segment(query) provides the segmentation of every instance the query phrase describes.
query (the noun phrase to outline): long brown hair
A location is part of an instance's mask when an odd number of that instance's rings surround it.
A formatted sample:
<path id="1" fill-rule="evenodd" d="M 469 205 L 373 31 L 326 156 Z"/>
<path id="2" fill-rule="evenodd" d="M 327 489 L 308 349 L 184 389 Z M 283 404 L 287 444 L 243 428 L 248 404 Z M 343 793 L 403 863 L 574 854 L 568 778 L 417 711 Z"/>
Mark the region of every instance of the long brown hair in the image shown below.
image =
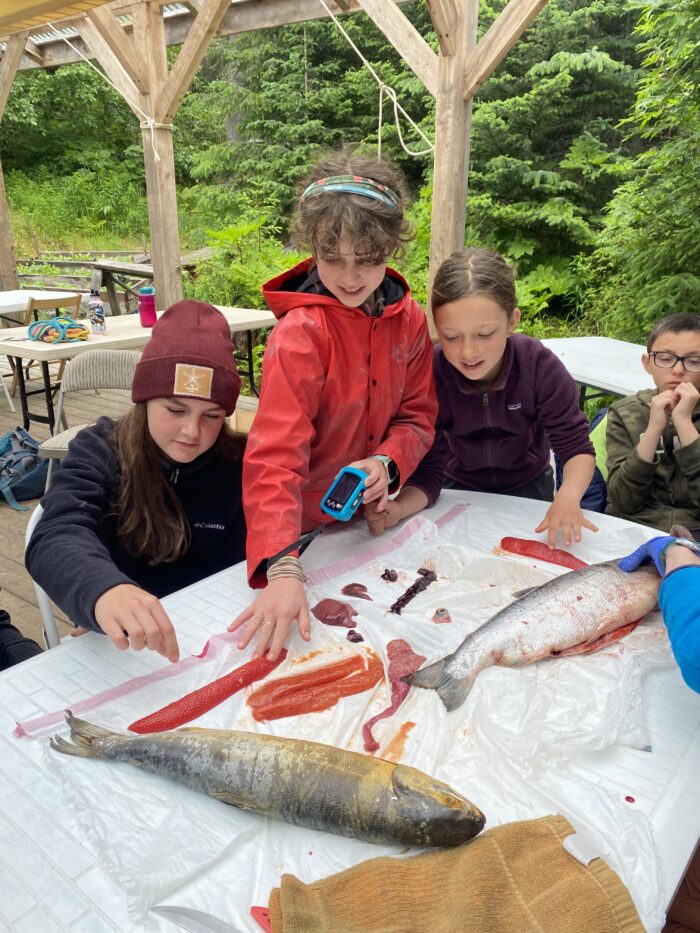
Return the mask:
<path id="1" fill-rule="evenodd" d="M 397 209 L 358 194 L 340 193 L 328 193 L 323 196 L 306 199 L 297 205 L 292 227 L 295 241 L 301 246 L 310 248 L 315 257 L 332 258 L 337 253 L 339 240 L 345 235 L 356 244 L 356 250 L 367 262 L 384 263 L 401 245 L 410 241 L 414 235 L 413 228 L 401 209 Z M 403 179 L 399 170 L 388 162 L 372 157 L 358 155 L 351 151 L 337 151 L 329 153 L 315 164 L 300 188 L 299 195 L 311 183 L 330 176 L 348 175 L 368 178 L 390 188 L 403 204 L 405 200 Z"/>
<path id="2" fill-rule="evenodd" d="M 469 248 L 455 251 L 442 263 L 436 274 L 431 293 L 431 307 L 433 314 L 442 306 L 476 294 L 488 296 L 496 302 L 510 317 L 516 307 L 515 271 L 500 254 L 484 248 Z"/>
<path id="3" fill-rule="evenodd" d="M 120 478 L 118 495 L 112 506 L 112 512 L 116 517 L 119 537 L 126 550 L 135 557 L 147 557 L 151 564 L 173 562 L 187 552 L 191 541 L 191 531 L 186 515 L 163 470 L 161 455 L 148 430 L 146 402 L 137 402 L 115 425 L 111 440 L 119 464 Z M 235 462 L 241 460 L 245 445 L 245 437 L 236 433 L 224 422 L 222 429 L 212 448 L 216 458 Z"/>

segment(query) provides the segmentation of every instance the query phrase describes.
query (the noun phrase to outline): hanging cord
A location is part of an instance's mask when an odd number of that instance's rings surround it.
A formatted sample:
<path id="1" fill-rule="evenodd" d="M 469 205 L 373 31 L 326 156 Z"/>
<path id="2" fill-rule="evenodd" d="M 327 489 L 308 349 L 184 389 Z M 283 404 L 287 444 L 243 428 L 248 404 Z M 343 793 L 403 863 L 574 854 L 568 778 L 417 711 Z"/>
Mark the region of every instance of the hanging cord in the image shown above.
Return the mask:
<path id="1" fill-rule="evenodd" d="M 324 0 L 320 0 L 320 2 L 340 32 L 376 81 L 380 89 L 379 102 L 378 137 L 378 158 L 381 158 L 381 139 L 383 98 L 384 94 L 393 101 L 395 120 L 399 141 L 402 147 L 407 154 L 414 157 L 420 157 L 434 152 L 434 145 L 401 105 L 398 100 L 396 92 L 391 86 L 385 84 L 370 63 L 352 40 L 337 18 Z M 404 142 L 400 127 L 399 114 L 403 116 L 427 144 L 427 148 L 419 151 L 411 151 Z"/>
<path id="2" fill-rule="evenodd" d="M 155 162 L 160 162 L 160 157 L 155 142 L 155 128 L 173 130 L 173 123 L 167 124 L 157 123 L 154 118 L 141 109 L 137 104 L 130 102 L 130 106 L 135 110 L 143 117 L 143 121 L 139 123 L 140 128 L 150 130 L 151 138 L 151 144 Z M 47 21 L 46 25 L 51 29 L 56 36 L 63 41 L 109 85 L 115 90 L 120 97 L 122 96 L 121 92 L 108 76 L 97 68 L 90 59 L 85 56 L 76 46 L 51 23 Z"/>

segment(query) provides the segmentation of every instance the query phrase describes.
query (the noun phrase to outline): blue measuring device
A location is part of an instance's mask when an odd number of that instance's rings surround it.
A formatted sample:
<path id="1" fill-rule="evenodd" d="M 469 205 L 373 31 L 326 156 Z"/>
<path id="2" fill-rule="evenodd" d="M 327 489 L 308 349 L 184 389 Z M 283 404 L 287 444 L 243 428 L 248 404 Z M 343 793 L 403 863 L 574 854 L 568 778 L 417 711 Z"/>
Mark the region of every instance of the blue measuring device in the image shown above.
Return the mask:
<path id="1" fill-rule="evenodd" d="M 361 503 L 368 474 L 361 470 L 347 466 L 338 473 L 326 494 L 321 501 L 321 508 L 324 512 L 341 521 L 347 521 L 352 518 Z"/>

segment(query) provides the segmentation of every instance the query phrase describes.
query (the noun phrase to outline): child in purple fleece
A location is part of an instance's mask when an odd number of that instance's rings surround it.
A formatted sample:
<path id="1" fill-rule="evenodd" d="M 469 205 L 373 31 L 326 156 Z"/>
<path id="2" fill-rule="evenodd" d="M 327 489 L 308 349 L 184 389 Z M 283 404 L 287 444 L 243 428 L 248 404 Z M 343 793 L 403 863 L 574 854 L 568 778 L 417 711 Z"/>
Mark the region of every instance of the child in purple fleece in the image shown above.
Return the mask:
<path id="1" fill-rule="evenodd" d="M 483 248 L 455 251 L 439 268 L 432 290 L 432 310 L 440 342 L 434 352 L 434 371 L 439 403 L 436 442 L 393 502 L 380 512 L 370 505 L 365 512 L 371 532 L 378 535 L 402 519 L 435 502 L 442 487 L 505 494 L 552 502 L 535 533 L 547 532 L 549 547 L 554 547 L 561 529 L 564 546 L 581 539 L 581 529 L 598 530 L 581 512 L 580 501 L 593 476 L 595 461 L 585 417 L 578 407 L 578 392 L 574 381 L 558 358 L 537 340 L 514 332 L 521 315 L 516 305 L 514 272 L 501 256 Z M 555 496 L 549 449 L 555 450 L 563 465 L 563 482 Z"/>

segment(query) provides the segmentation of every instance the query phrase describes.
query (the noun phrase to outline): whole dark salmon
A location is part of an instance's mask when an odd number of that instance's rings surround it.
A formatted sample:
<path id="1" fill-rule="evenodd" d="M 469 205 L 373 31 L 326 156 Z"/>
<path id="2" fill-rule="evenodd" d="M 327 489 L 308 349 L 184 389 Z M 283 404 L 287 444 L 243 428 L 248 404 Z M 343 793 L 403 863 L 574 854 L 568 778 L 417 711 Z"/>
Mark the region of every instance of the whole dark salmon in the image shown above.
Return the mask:
<path id="1" fill-rule="evenodd" d="M 584 567 L 561 575 L 540 586 L 532 588 L 467 636 L 455 652 L 407 677 L 407 681 L 419 687 L 437 690 L 446 708 L 451 711 L 463 703 L 479 672 L 492 665 L 513 666 L 526 665 L 543 658 L 589 652 L 625 634 L 656 605 L 660 578 L 653 565 L 646 565 L 631 573 L 621 571 L 614 560 Z"/>
<path id="2" fill-rule="evenodd" d="M 126 762 L 171 779 L 228 804 L 300 826 L 382 844 L 448 847 L 458 845 L 480 833 L 486 818 L 476 806 L 443 783 L 414 768 L 319 743 L 244 732 L 191 728 L 136 736 L 115 733 L 67 714 L 73 743 L 57 735 L 51 741 L 52 748 L 69 755 L 110 759 Z"/>

